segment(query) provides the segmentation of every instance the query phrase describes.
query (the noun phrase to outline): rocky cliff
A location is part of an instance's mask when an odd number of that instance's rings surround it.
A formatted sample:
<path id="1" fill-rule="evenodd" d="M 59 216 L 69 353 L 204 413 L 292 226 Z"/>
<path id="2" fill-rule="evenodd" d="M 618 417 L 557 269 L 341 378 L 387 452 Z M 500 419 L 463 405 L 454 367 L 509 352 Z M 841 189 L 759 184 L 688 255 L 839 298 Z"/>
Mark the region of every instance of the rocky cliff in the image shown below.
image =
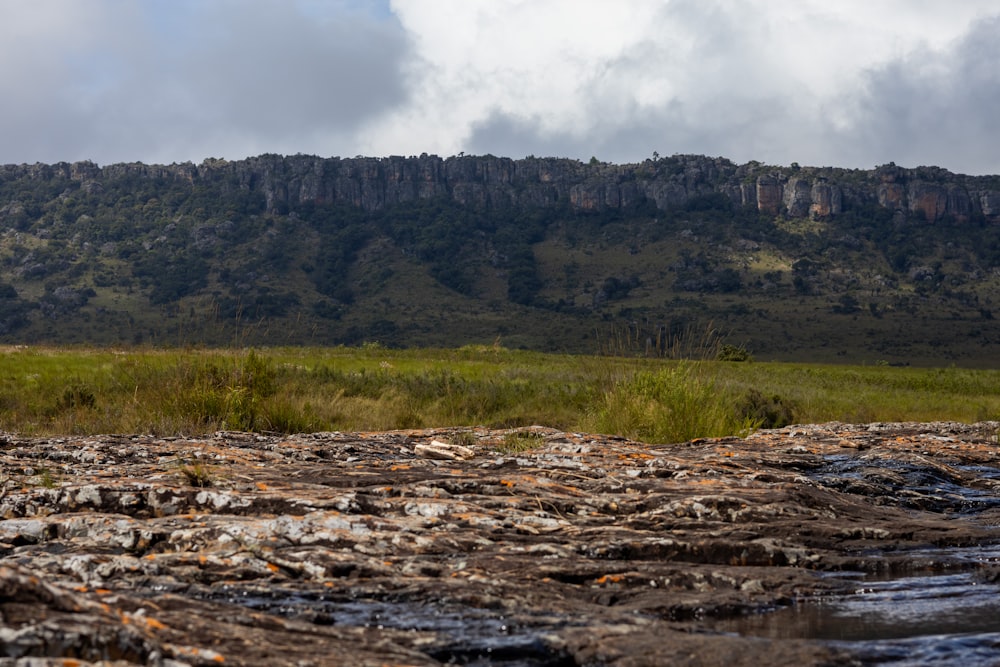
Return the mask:
<path id="1" fill-rule="evenodd" d="M 152 178 L 179 180 L 195 185 L 262 193 L 270 210 L 279 210 L 305 203 L 344 203 L 372 211 L 422 199 L 443 198 L 481 210 L 566 205 L 577 210 L 611 210 L 646 206 L 664 210 L 689 205 L 693 199 L 723 193 L 735 207 L 750 207 L 769 215 L 783 215 L 794 218 L 835 216 L 853 208 L 877 206 L 900 215 L 936 222 L 951 219 L 960 222 L 975 218 L 1000 220 L 1000 177 L 958 175 L 932 166 L 907 169 L 890 164 L 871 170 L 767 166 L 754 161 L 740 166 L 726 159 L 684 155 L 652 159 L 635 164 L 584 163 L 571 159 L 529 157 L 521 160 L 490 156 L 455 156 L 447 158 L 424 154 L 418 157 L 354 158 L 264 155 L 238 161 L 208 159 L 199 164 L 146 165 L 141 163 L 115 164 L 101 167 L 91 162 L 0 166 L 0 182 L 24 179 L 79 181 L 88 191 L 116 181 Z"/>

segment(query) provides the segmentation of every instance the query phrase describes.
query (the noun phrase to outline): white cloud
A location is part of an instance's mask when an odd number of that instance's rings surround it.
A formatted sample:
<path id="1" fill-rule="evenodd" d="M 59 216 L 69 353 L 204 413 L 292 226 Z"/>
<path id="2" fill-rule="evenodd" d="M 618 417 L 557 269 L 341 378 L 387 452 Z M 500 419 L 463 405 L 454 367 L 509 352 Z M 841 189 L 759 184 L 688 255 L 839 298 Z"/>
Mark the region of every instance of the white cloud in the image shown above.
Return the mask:
<path id="1" fill-rule="evenodd" d="M 642 159 L 651 153 L 694 152 L 726 155 L 735 159 L 830 164 L 834 158 L 851 159 L 851 166 L 868 166 L 875 153 L 842 149 L 858 118 L 859 95 L 871 72 L 916 50 L 951 49 L 976 20 L 994 10 L 991 2 L 940 3 L 905 0 L 779 3 L 741 0 L 697 0 L 594 2 L 552 0 L 540 1 L 398 0 L 392 5 L 405 29 L 413 35 L 418 64 L 409 71 L 413 104 L 387 117 L 373 129 L 367 145 L 374 152 L 466 151 L 519 155 L 557 149 L 581 159 L 593 154 L 615 161 Z"/>
<path id="2" fill-rule="evenodd" d="M 1000 104 L 1000 73 L 994 65 L 1000 61 L 1000 44 L 996 39 L 1000 25 L 1000 16 L 976 22 L 966 36 L 942 50 L 916 50 L 866 73 L 864 91 L 859 95 L 853 120 L 853 141 L 844 144 L 849 151 L 867 150 L 878 154 L 882 162 L 893 161 L 911 166 L 934 165 L 968 173 L 1000 173 L 1000 119 L 995 112 Z"/>
<path id="3" fill-rule="evenodd" d="M 36 153 L 38 160 L 53 158 L 65 145 L 74 143 L 76 135 L 88 127 L 82 118 L 66 115 L 66 110 L 87 102 L 88 88 L 81 83 L 91 76 L 97 84 L 103 78 L 99 54 L 103 44 L 116 38 L 112 32 L 104 28 L 108 23 L 104 5 L 87 6 L 79 2 L 56 1 L 43 3 L 24 3 L 6 2 L 0 8 L 0 90 L 4 103 L 0 108 L 0 155 Z M 27 150 L 18 150 L 23 142 Z"/>
<path id="4" fill-rule="evenodd" d="M 259 152 L 307 152 L 327 150 L 352 141 L 353 132 L 386 109 L 406 100 L 399 69 L 407 47 L 406 36 L 394 19 L 352 9 L 352 3 L 327 4 L 328 14 L 317 13 L 322 7 L 303 5 L 302 11 L 284 0 L 228 0 L 133 3 L 119 0 L 59 0 L 43 3 L 0 3 L 0 26 L 16 37 L 1 44 L 0 86 L 17 102 L 0 108 L 0 161 L 47 161 L 93 159 L 102 162 L 136 160 L 168 162 L 212 156 L 240 157 Z"/>
<path id="5" fill-rule="evenodd" d="M 465 0 L 50 0 L 33 3 L 0 0 L 0 91 L 8 102 L 0 108 L 0 161 L 123 160 L 164 161 L 299 152 L 327 155 L 487 152 L 503 155 L 547 154 L 621 161 L 641 160 L 653 153 L 692 152 L 771 162 L 869 167 L 884 161 L 938 163 L 955 169 L 1000 171 L 992 111 L 997 100 L 996 0 L 799 0 L 785 4 L 761 0 Z"/>

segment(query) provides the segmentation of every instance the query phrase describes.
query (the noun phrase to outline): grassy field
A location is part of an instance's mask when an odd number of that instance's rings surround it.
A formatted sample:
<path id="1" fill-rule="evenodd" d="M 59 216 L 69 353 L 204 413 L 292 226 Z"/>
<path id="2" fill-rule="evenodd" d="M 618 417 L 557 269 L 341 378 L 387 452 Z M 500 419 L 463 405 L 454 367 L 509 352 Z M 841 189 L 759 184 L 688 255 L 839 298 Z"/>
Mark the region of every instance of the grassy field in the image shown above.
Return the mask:
<path id="1" fill-rule="evenodd" d="M 25 434 L 137 433 L 159 435 L 196 435 L 221 430 L 249 430 L 286 433 L 337 430 L 344 431 L 456 426 L 512 427 L 539 424 L 570 430 L 612 433 L 653 442 L 678 442 L 697 437 L 745 433 L 757 427 L 838 420 L 850 422 L 955 420 L 969 423 L 1000 418 L 1000 371 L 939 368 L 674 360 L 544 354 L 487 346 L 441 349 L 394 350 L 368 344 L 359 348 L 273 348 L 262 350 L 188 350 L 13 347 L 0 350 L 0 430 Z"/>

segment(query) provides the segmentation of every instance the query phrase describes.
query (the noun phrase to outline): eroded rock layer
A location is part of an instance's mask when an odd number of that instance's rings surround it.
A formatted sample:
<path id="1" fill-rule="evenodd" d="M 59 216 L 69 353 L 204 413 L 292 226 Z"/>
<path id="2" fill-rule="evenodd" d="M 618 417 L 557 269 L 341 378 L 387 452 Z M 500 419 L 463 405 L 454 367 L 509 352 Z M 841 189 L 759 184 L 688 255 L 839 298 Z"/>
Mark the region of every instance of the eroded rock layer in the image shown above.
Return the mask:
<path id="1" fill-rule="evenodd" d="M 0 452 L 3 475 L 0 530 L 0 664 L 299 665 L 366 664 L 652 665 L 854 664 L 848 650 L 813 641 L 754 639 L 711 631 L 712 618 L 748 613 L 835 591 L 839 580 L 816 573 L 843 570 L 897 572 L 926 567 L 970 567 L 969 563 L 929 562 L 926 547 L 982 545 L 996 541 L 1000 509 L 1000 457 L 995 424 L 803 425 L 736 438 L 658 445 L 533 427 L 514 439 L 505 431 L 479 429 L 376 433 L 321 433 L 286 437 L 223 432 L 201 440 L 116 436 L 33 439 L 4 435 Z"/>
<path id="2" fill-rule="evenodd" d="M 525 210 L 567 204 L 573 209 L 591 211 L 626 209 L 645 204 L 666 210 L 693 204 L 708 195 L 723 195 L 735 208 L 750 207 L 769 215 L 785 214 L 793 218 L 838 216 L 847 208 L 876 207 L 919 215 L 931 223 L 947 218 L 961 222 L 980 215 L 994 222 L 998 219 L 1000 195 L 996 176 L 967 176 L 935 167 L 902 168 L 892 163 L 869 170 L 850 170 L 828 167 L 776 167 L 754 162 L 738 165 L 725 158 L 694 155 L 657 156 L 637 164 L 583 163 L 574 159 L 529 157 L 518 160 L 490 155 L 441 157 L 434 155 L 349 158 L 267 154 L 236 161 L 209 158 L 197 165 L 190 163 L 165 165 L 126 163 L 99 166 L 89 161 L 71 163 L 0 165 L 0 181 L 78 181 L 87 194 L 97 194 L 142 179 L 187 183 L 193 188 L 211 188 L 223 196 L 236 191 L 261 193 L 270 212 L 307 204 L 348 204 L 371 212 L 422 200 L 441 198 L 478 210 L 515 208 Z M 24 215 L 22 203 L 0 201 L 0 221 Z"/>

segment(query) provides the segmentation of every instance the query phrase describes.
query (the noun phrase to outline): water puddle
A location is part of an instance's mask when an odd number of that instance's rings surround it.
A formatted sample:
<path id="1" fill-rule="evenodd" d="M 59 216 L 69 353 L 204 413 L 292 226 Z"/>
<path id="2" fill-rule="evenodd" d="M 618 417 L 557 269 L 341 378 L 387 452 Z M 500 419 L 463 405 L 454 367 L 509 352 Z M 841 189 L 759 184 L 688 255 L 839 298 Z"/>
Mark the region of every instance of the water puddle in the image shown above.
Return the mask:
<path id="1" fill-rule="evenodd" d="M 1000 586 L 988 572 L 981 570 L 926 574 L 886 579 L 874 579 L 859 573 L 839 573 L 852 591 L 846 594 L 815 601 L 806 601 L 768 612 L 717 621 L 711 625 L 716 631 L 776 639 L 804 639 L 824 641 L 849 651 L 865 664 L 890 665 L 894 667 L 913 665 L 967 665 L 973 667 L 995 666 L 1000 662 Z M 998 562 L 1000 552 L 996 546 L 981 549 L 929 550 L 913 553 L 921 560 L 957 567 Z"/>
<path id="2" fill-rule="evenodd" d="M 428 656 L 444 663 L 476 666 L 499 665 L 506 667 L 558 667 L 575 664 L 568 656 L 553 651 L 542 639 L 542 634 L 552 628 L 551 619 L 541 619 L 538 626 L 514 623 L 498 612 L 468 607 L 450 608 L 445 604 L 404 601 L 380 600 L 335 600 L 288 591 L 276 591 L 267 595 L 238 593 L 220 599 L 261 612 L 303 620 L 316 624 L 436 633 L 439 641 L 420 647 Z"/>
<path id="3" fill-rule="evenodd" d="M 986 466 L 956 465 L 949 468 L 932 466 L 922 462 L 891 460 L 872 461 L 864 457 L 838 454 L 824 457 L 824 465 L 803 473 L 825 486 L 844 492 L 872 495 L 874 486 L 892 496 L 901 507 L 968 514 L 1000 507 L 1000 498 L 993 484 L 1000 479 L 1000 469 Z"/>

